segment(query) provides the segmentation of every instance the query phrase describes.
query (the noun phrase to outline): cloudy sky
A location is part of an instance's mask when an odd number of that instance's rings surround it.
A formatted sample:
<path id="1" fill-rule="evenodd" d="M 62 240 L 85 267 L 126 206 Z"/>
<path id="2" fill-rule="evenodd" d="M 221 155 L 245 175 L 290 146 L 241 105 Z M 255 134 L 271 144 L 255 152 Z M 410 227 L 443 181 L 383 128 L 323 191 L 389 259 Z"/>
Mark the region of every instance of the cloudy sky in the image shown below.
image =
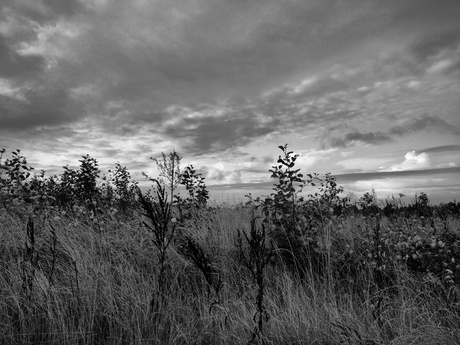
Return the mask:
<path id="1" fill-rule="evenodd" d="M 118 161 L 129 169 L 137 180 L 144 180 L 141 171 L 155 176 L 155 166 L 149 158 L 174 149 L 182 155 L 184 165 L 191 163 L 204 174 L 215 199 L 243 198 L 247 192 L 268 194 L 272 185 L 268 170 L 276 161 L 280 152 L 277 146 L 286 144 L 299 155 L 298 167 L 304 172 L 333 173 L 348 194 L 358 196 L 374 188 L 380 198 L 404 193 L 407 201 L 417 193 L 426 192 L 434 202 L 460 200 L 460 0 L 357 0 L 343 1 L 321 0 L 112 0 L 2 0 L 0 6 L 0 146 L 9 152 L 19 148 L 35 169 L 45 169 L 48 175 L 63 172 L 62 165 L 77 166 L 82 155 L 89 154 L 98 160 L 104 172 Z"/>

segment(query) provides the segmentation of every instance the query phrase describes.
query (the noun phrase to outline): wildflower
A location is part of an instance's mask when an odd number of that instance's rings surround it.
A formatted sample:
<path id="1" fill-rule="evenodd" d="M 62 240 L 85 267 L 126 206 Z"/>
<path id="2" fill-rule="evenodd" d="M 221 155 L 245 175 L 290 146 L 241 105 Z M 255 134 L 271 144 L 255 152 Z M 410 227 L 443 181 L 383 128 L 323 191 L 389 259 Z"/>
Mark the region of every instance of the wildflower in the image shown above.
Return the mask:
<path id="1" fill-rule="evenodd" d="M 172 223 L 176 223 L 177 221 L 177 219 L 173 217 L 171 220 Z"/>

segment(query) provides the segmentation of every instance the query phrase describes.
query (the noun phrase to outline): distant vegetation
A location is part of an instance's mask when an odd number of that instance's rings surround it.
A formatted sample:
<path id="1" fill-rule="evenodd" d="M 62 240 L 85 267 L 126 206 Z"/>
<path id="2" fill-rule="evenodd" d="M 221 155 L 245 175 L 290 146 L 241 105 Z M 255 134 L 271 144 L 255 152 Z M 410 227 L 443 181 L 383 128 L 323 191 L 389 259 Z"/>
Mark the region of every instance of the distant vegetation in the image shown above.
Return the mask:
<path id="1" fill-rule="evenodd" d="M 181 157 L 175 151 L 153 160 L 161 174 L 157 177 L 145 177 L 153 184 L 147 192 L 142 192 L 125 167 L 118 163 L 103 175 L 96 160 L 88 155 L 82 157 L 78 170 L 65 167 L 61 175 L 46 177 L 45 172 L 35 173 L 18 149 L 3 161 L 0 183 L 0 336 L 2 344 L 443 344 L 460 344 L 460 203 L 431 205 L 428 196 L 422 193 L 408 205 L 394 197 L 379 203 L 371 190 L 354 203 L 342 195 L 343 191 L 332 174 L 303 173 L 295 167 L 297 156 L 284 145 L 278 160 L 269 171 L 275 182 L 272 194 L 262 198 L 247 194 L 247 203 L 209 207 L 205 178 L 190 165 L 181 169 Z M 307 196 L 301 193 L 306 186 L 318 187 L 316 192 Z M 176 193 L 180 184 L 186 189 L 186 197 Z"/>

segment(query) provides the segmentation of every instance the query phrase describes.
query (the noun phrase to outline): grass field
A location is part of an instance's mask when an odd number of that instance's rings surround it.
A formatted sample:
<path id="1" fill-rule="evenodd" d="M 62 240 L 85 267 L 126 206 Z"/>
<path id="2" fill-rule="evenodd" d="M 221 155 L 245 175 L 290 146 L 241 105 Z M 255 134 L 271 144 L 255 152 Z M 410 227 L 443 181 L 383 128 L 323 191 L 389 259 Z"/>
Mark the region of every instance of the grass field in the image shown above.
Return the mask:
<path id="1" fill-rule="evenodd" d="M 135 213 L 128 217 L 107 211 L 94 217 L 87 213 L 63 214 L 58 210 L 46 209 L 34 217 L 14 206 L 0 209 L 1 239 L 0 249 L 1 279 L 0 325 L 3 344 L 240 344 L 249 343 L 289 344 L 460 344 L 460 326 L 458 298 L 458 271 L 452 273 L 452 283 L 442 276 L 412 270 L 405 260 L 397 260 L 396 246 L 386 245 L 382 273 L 391 275 L 391 279 L 380 284 L 376 279 L 377 269 L 368 240 L 375 220 L 359 215 L 332 219 L 316 232 L 324 250 L 307 253 L 301 272 L 275 248 L 273 256 L 263 269 L 263 279 L 262 326 L 259 330 L 257 300 L 260 284 L 242 257 L 251 258 L 251 248 L 245 237 L 238 236 L 238 230 L 250 238 L 252 209 L 240 207 L 196 210 L 188 219 L 176 223 L 175 237 L 168 249 L 164 267 L 164 285 L 160 296 L 158 250 L 153 241 L 154 234 L 142 224 L 143 215 Z M 412 217 L 390 219 L 380 216 L 382 239 L 392 231 L 401 238 L 420 236 L 416 240 L 432 245 L 431 237 L 423 239 L 430 227 L 423 219 Z M 206 268 L 180 249 L 180 237 L 186 234 L 203 251 Z M 459 220 L 453 216 L 443 221 L 434 217 L 435 225 L 452 234 L 459 235 Z M 453 253 L 452 259 L 460 260 L 457 254 Z"/>
<path id="2" fill-rule="evenodd" d="M 129 183 L 129 174 L 119 165 L 113 188 L 95 183 L 98 173 L 96 161 L 84 156 L 80 171 L 66 170 L 59 179 L 29 178 L 27 165 L 23 158 L 17 155 L 6 164 L 8 177 L 0 182 L 0 344 L 363 344 L 431 344 L 460 345 L 460 202 L 433 206 L 424 193 L 407 206 L 395 198 L 379 205 L 369 192 L 356 205 L 339 196 L 341 190 L 330 175 L 320 182 L 321 192 L 307 199 L 297 198 L 293 186 L 304 181 L 290 163 L 289 155 L 284 156 L 287 169 L 270 170 L 279 182 L 270 198 L 254 200 L 245 205 L 208 207 L 204 180 L 189 169 L 190 198 L 179 200 L 172 206 L 164 187 L 159 184 L 145 195 Z"/>

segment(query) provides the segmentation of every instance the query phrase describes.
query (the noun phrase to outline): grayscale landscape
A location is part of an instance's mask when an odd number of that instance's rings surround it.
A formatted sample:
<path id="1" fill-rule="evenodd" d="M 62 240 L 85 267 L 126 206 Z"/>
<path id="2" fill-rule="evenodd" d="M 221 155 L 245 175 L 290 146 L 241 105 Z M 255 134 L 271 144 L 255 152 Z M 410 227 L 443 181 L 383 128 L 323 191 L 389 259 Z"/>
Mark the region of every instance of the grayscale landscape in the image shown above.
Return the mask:
<path id="1" fill-rule="evenodd" d="M 0 344 L 337 344 L 382 345 L 429 344 L 456 345 L 460 343 L 460 6 L 459 0 L 355 1 L 119 0 L 3 0 L 0 7 Z"/>

